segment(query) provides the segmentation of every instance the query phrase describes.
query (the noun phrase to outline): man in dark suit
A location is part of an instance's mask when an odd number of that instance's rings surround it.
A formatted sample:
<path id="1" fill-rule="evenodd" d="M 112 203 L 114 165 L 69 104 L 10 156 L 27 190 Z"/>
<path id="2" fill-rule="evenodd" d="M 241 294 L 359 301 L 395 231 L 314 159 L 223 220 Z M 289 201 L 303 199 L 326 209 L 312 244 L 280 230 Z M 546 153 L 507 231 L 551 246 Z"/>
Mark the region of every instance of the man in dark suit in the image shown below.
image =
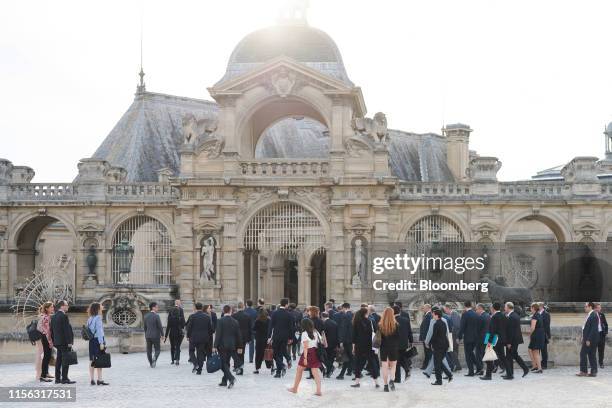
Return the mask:
<path id="1" fill-rule="evenodd" d="M 64 359 L 65 353 L 71 350 L 74 341 L 73 330 L 67 315 L 68 307 L 67 301 L 63 300 L 58 302 L 55 308 L 55 312 L 50 321 L 50 327 L 53 344 L 57 351 L 55 370 L 55 384 L 73 384 L 76 383 L 68 378 L 69 366 Z"/>
<path id="2" fill-rule="evenodd" d="M 207 314 L 203 312 L 203 307 L 202 303 L 199 302 L 195 304 L 196 312 L 189 316 L 186 325 L 187 337 L 190 343 L 195 347 L 196 353 L 196 360 L 194 363 L 194 368 L 197 374 L 200 375 L 202 371 L 203 364 L 207 351 L 212 343 L 213 333 L 212 320 Z"/>
<path id="3" fill-rule="evenodd" d="M 251 335 L 249 343 L 248 341 L 249 351 L 249 363 L 253 363 L 254 354 L 255 348 L 254 335 L 254 331 L 253 331 L 256 318 L 257 318 L 257 311 L 253 307 L 253 301 L 249 299 L 245 302 L 247 307 L 246 306 L 245 313 L 249 316 L 251 327 Z M 246 341 L 245 344 L 246 347 Z"/>
<path id="4" fill-rule="evenodd" d="M 325 303 L 324 308 L 326 313 L 328 313 L 329 318 L 335 321 L 335 316 L 337 312 L 334 307 L 333 303 L 330 301 L 329 301 Z"/>
<path id="5" fill-rule="evenodd" d="M 280 300 L 280 307 L 272 313 L 269 328 L 268 336 L 269 338 L 268 342 L 272 344 L 276 366 L 276 371 L 275 378 L 279 378 L 285 375 L 286 371 L 284 359 L 290 362 L 290 357 L 288 351 L 288 341 L 294 337 L 294 318 L 287 309 L 289 301 L 286 297 Z"/>
<path id="6" fill-rule="evenodd" d="M 243 354 L 243 343 L 239 324 L 231 315 L 231 308 L 228 304 L 223 307 L 223 316 L 217 322 L 216 333 L 213 351 L 218 351 L 221 359 L 221 365 L 223 373 L 222 381 L 218 386 L 227 386 L 228 389 L 233 387 L 235 383 L 235 378 L 232 374 L 230 368 L 230 357 L 236 353 Z"/>
<path id="7" fill-rule="evenodd" d="M 448 341 L 447 330 L 447 325 L 442 320 L 442 311 L 438 309 L 433 311 L 433 318 L 435 322 L 433 326 L 433 330 L 429 345 L 432 350 L 436 381 L 431 385 L 442 385 L 442 371 L 444 371 L 448 378 L 449 382 L 452 380 L 453 376 L 451 372 L 445 367 L 444 367 L 442 362 L 450 346 Z"/>
<path id="8" fill-rule="evenodd" d="M 421 370 L 425 370 L 427 366 L 432 355 L 431 349 L 425 346 L 425 341 L 430 324 L 432 318 L 431 305 L 427 304 L 423 304 L 422 309 L 424 314 L 419 329 L 419 338 L 422 343 L 423 341 L 424 358 L 422 363 Z"/>
<path id="9" fill-rule="evenodd" d="M 240 329 L 243 343 L 246 344 L 251 342 L 252 336 L 252 328 L 251 319 L 244 309 L 244 304 L 240 301 L 237 306 L 237 310 L 232 316 L 239 324 Z M 234 362 L 235 366 L 235 371 L 237 375 L 243 375 L 244 357 L 244 353 L 236 355 L 237 361 Z"/>
<path id="10" fill-rule="evenodd" d="M 330 378 L 335 368 L 333 363 L 334 363 L 336 356 L 336 351 L 338 347 L 339 343 L 338 338 L 338 324 L 334 320 L 330 318 L 328 312 L 323 312 L 321 315 L 323 322 L 324 332 L 327 343 L 326 352 L 325 371 L 324 373 L 325 377 Z"/>
<path id="11" fill-rule="evenodd" d="M 514 378 L 513 363 L 515 360 L 523 370 L 523 378 L 530 372 L 529 371 L 525 363 L 518 353 L 518 346 L 523 343 L 523 339 L 520 322 L 520 317 L 517 312 L 514 311 L 514 304 L 511 302 L 506 302 L 505 307 L 505 313 L 508 319 L 506 335 L 506 375 L 501 377 L 504 379 L 511 380 Z"/>
<path id="12" fill-rule="evenodd" d="M 160 352 L 160 341 L 164 334 L 161 320 L 158 314 L 158 304 L 154 302 L 149 303 L 150 312 L 144 318 L 144 326 L 146 345 L 147 357 L 151 368 L 155 368 L 157 359 L 158 359 Z M 155 356 L 151 355 L 155 349 Z"/>
<path id="13" fill-rule="evenodd" d="M 608 333 L 608 324 L 600 303 L 596 303 L 596 310 L 599 315 L 600 320 L 601 324 L 600 339 L 598 345 L 598 351 L 599 367 L 603 369 L 604 367 L 604 357 L 606 341 L 606 337 Z"/>
<path id="14" fill-rule="evenodd" d="M 508 321 L 506 316 L 501 311 L 501 304 L 495 301 L 491 307 L 491 317 L 489 323 L 488 333 L 489 335 L 486 347 L 493 347 L 498 359 L 497 361 L 503 370 L 505 366 L 505 352 L 506 334 Z M 479 378 L 482 380 L 491 380 L 495 362 L 493 361 L 487 361 L 487 366 L 485 375 Z M 497 342 L 494 345 L 494 341 L 497 336 Z"/>
<path id="15" fill-rule="evenodd" d="M 381 320 L 381 316 L 376 312 L 376 307 L 373 305 L 368 305 L 369 314 L 368 317 L 373 323 L 375 328 L 378 328 L 378 324 Z"/>
<path id="16" fill-rule="evenodd" d="M 483 374 L 483 367 L 482 360 L 477 358 L 476 353 L 476 348 L 480 335 L 481 320 L 475 311 L 473 310 L 471 301 L 464 302 L 465 310 L 461 317 L 459 335 L 459 340 L 463 339 L 464 343 L 464 350 L 466 362 L 468 369 L 468 373 L 465 375 L 470 377 Z"/>
<path id="17" fill-rule="evenodd" d="M 341 380 L 344 379 L 345 372 L 348 376 L 352 376 L 354 361 L 352 350 L 352 323 L 353 315 L 350 309 L 350 304 L 345 302 L 341 305 L 340 310 L 335 316 L 338 323 L 338 337 L 339 343 L 343 351 L 343 355 L 346 357 L 346 361 L 343 362 L 341 372 L 335 379 Z"/>
<path id="18" fill-rule="evenodd" d="M 582 332 L 582 344 L 580 352 L 580 372 L 575 375 L 582 377 L 586 376 L 593 377 L 597 376 L 598 369 L 596 359 L 596 352 L 600 337 L 600 332 L 601 322 L 599 314 L 594 310 L 596 305 L 592 302 L 586 303 L 584 308 L 587 316 Z M 591 374 L 588 373 L 587 359 L 591 369 Z"/>
<path id="19" fill-rule="evenodd" d="M 479 330 L 479 335 L 476 347 L 476 354 L 478 361 L 482 361 L 485 351 L 485 342 L 484 342 L 486 334 L 489 330 L 490 315 L 486 312 L 485 307 L 482 303 L 478 303 L 476 307 L 476 311 L 479 317 L 479 321 L 480 325 Z"/>
<path id="20" fill-rule="evenodd" d="M 549 342 L 551 338 L 551 314 L 547 311 L 543 302 L 538 303 L 539 308 L 538 312 L 541 316 L 545 334 L 545 341 L 543 347 L 541 351 L 541 365 L 543 369 L 547 369 L 548 357 L 548 352 L 547 347 Z"/>
<path id="21" fill-rule="evenodd" d="M 403 316 L 402 315 L 401 307 L 397 303 L 393 307 L 395 318 L 398 325 L 399 343 L 399 351 L 395 374 L 395 383 L 401 383 L 401 370 L 404 369 L 406 380 L 410 375 L 410 364 L 409 359 L 407 356 L 407 351 L 414 341 L 411 326 L 410 319 Z"/>

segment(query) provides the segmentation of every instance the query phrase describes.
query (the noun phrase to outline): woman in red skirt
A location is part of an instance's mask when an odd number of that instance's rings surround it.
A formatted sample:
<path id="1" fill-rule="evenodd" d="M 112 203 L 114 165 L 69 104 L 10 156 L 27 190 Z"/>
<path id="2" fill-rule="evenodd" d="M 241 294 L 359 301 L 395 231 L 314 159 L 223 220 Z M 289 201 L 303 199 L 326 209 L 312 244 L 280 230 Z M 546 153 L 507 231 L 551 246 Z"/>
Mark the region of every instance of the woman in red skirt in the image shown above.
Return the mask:
<path id="1" fill-rule="evenodd" d="M 293 393 L 297 393 L 299 385 L 301 381 L 304 370 L 310 368 L 316 384 L 316 391 L 314 395 L 321 396 L 321 373 L 320 369 L 322 365 L 317 356 L 317 346 L 322 340 L 321 336 L 318 331 L 315 330 L 312 320 L 306 318 L 301 321 L 301 328 L 302 332 L 301 339 L 303 352 L 299 360 L 293 387 L 287 389 Z"/>

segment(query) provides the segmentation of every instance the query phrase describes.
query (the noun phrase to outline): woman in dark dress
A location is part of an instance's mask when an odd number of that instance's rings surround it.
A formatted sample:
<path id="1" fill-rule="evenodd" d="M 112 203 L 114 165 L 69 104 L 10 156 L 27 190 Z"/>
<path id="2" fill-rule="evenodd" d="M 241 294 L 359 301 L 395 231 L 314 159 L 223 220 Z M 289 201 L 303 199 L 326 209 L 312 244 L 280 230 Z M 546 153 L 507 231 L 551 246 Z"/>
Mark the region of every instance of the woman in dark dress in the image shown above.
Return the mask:
<path id="1" fill-rule="evenodd" d="M 381 335 L 380 358 L 382 365 L 382 373 L 384 385 L 384 391 L 389 393 L 389 387 L 393 392 L 395 389 L 394 381 L 389 381 L 390 372 L 394 377 L 395 375 L 397 362 L 399 354 L 399 345 L 400 339 L 398 325 L 395 319 L 394 311 L 391 307 L 387 307 L 384 311 L 381 319 L 378 325 L 378 329 Z"/>
<path id="2" fill-rule="evenodd" d="M 380 387 L 377 380 L 378 376 L 377 370 L 378 362 L 372 347 L 373 324 L 368 317 L 368 309 L 362 307 L 355 313 L 352 326 L 353 354 L 356 360 L 355 367 L 355 382 L 351 387 L 356 388 L 360 388 L 360 380 L 362 376 L 362 372 L 367 362 L 371 368 L 372 377 L 374 380 L 376 388 Z"/>
<path id="3" fill-rule="evenodd" d="M 171 355 L 171 364 L 179 365 L 180 357 L 180 349 L 184 336 L 183 330 L 185 326 L 185 321 L 181 317 L 179 307 L 174 307 L 170 309 L 167 324 L 164 340 L 165 343 L 169 336 L 170 341 Z"/>
<path id="4" fill-rule="evenodd" d="M 541 315 L 539 312 L 539 306 L 536 302 L 531 305 L 532 316 L 531 321 L 531 329 L 530 340 L 528 350 L 532 363 L 533 367 L 531 371 L 535 373 L 542 373 L 541 358 L 541 350 L 543 349 L 545 341 L 545 334 L 544 327 Z"/>
<path id="5" fill-rule="evenodd" d="M 258 374 L 261 367 L 262 362 L 264 358 L 264 354 L 267 343 L 268 337 L 268 331 L 270 320 L 267 312 L 265 308 L 259 308 L 257 312 L 257 317 L 254 323 L 253 329 L 255 333 L 255 368 L 254 374 Z"/>

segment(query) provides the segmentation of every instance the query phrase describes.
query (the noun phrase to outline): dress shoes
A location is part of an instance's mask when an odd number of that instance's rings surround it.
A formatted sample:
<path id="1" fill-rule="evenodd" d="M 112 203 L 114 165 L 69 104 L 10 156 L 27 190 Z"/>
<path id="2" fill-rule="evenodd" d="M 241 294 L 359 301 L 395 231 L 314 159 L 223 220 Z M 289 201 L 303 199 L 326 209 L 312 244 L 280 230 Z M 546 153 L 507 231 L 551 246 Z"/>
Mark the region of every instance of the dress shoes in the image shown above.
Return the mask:
<path id="1" fill-rule="evenodd" d="M 505 375 L 501 377 L 505 380 L 512 380 L 515 378 L 512 376 Z"/>
<path id="2" fill-rule="evenodd" d="M 482 380 L 490 380 L 493 378 L 490 376 L 485 375 L 485 376 L 478 377 Z"/>
<path id="3" fill-rule="evenodd" d="M 336 379 L 338 380 L 342 380 L 344 379 L 344 375 L 341 374 L 337 376 Z"/>
<path id="4" fill-rule="evenodd" d="M 436 382 L 430 384 L 433 385 L 442 385 L 442 384 L 441 380 L 440 382 L 436 381 Z"/>
<path id="5" fill-rule="evenodd" d="M 218 386 L 223 387 L 227 387 L 227 383 L 226 382 L 222 382 L 218 384 Z"/>
<path id="6" fill-rule="evenodd" d="M 484 371 L 483 370 L 479 370 L 479 371 L 475 373 L 475 376 L 480 376 L 484 375 Z"/>
<path id="7" fill-rule="evenodd" d="M 235 379 L 231 379 L 233 380 L 230 380 L 227 386 L 228 389 L 230 389 L 234 387 L 235 383 Z"/>
<path id="8" fill-rule="evenodd" d="M 281 374 L 282 373 L 278 372 L 274 375 L 274 378 L 281 378 Z"/>
<path id="9" fill-rule="evenodd" d="M 587 375 L 589 376 L 587 377 L 597 377 L 597 373 L 591 373 Z"/>
<path id="10" fill-rule="evenodd" d="M 423 373 L 422 371 L 423 375 L 427 377 L 428 378 L 430 378 L 431 375 L 423 371 Z"/>
<path id="11" fill-rule="evenodd" d="M 529 375 L 529 371 L 528 369 L 524 369 L 523 372 L 523 376 L 521 377 L 525 377 L 528 373 Z"/>
<path id="12" fill-rule="evenodd" d="M 472 373 L 465 374 L 464 376 L 467 377 L 472 377 L 476 376 L 476 374 L 472 372 Z"/>
<path id="13" fill-rule="evenodd" d="M 64 381 L 63 379 L 61 383 L 64 384 L 73 384 L 77 382 L 69 379 L 65 379 Z"/>

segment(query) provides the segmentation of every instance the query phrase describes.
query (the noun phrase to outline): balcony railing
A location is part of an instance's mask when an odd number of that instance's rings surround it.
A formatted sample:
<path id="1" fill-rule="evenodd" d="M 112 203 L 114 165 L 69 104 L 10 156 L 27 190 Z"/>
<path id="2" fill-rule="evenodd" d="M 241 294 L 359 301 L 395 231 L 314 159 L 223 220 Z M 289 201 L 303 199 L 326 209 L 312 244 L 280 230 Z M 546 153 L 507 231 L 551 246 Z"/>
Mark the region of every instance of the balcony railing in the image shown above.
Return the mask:
<path id="1" fill-rule="evenodd" d="M 170 201 L 178 198 L 176 191 L 171 185 L 151 182 L 151 183 L 108 184 L 106 194 L 108 200 L 131 201 L 131 200 L 140 201 Z"/>
<path id="2" fill-rule="evenodd" d="M 571 185 L 563 182 L 524 181 L 526 182 L 503 182 L 499 183 L 499 194 L 500 198 L 506 198 L 519 199 L 523 198 L 546 199 L 562 199 L 570 197 L 572 194 L 572 190 Z"/>
<path id="3" fill-rule="evenodd" d="M 460 198 L 466 198 L 470 196 L 470 185 L 466 183 L 401 183 L 396 189 L 396 197 L 403 200 L 411 200 L 435 197 Z"/>
<path id="4" fill-rule="evenodd" d="M 20 183 L 18 184 L 11 184 L 9 187 L 9 200 L 14 201 L 54 201 L 58 200 L 67 201 L 75 200 L 77 197 L 77 186 L 69 183 Z"/>
<path id="5" fill-rule="evenodd" d="M 240 162 L 240 168 L 242 176 L 275 177 L 316 177 L 327 176 L 329 171 L 329 164 L 327 161 L 309 160 L 293 160 L 289 161 L 280 159 L 281 160 L 249 161 Z"/>

